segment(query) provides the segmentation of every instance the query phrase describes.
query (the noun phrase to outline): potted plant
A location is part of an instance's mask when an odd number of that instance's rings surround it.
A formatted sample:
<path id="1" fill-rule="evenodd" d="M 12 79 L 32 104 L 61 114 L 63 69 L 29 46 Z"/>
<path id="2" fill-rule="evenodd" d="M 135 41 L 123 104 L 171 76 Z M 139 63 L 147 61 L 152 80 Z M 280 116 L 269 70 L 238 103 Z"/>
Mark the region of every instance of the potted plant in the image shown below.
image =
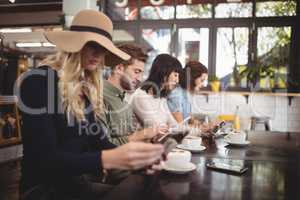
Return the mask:
<path id="1" fill-rule="evenodd" d="M 250 91 L 249 87 L 247 87 L 244 83 L 243 85 L 245 78 L 246 77 L 241 75 L 241 71 L 245 70 L 248 67 L 245 65 L 235 65 L 231 74 L 231 79 L 230 86 L 229 84 L 226 88 L 226 91 L 235 91 L 244 92 L 248 92 Z"/>
<path id="2" fill-rule="evenodd" d="M 257 82 L 258 83 L 260 79 L 268 77 L 272 80 L 273 78 L 274 80 L 274 75 L 275 73 L 273 68 L 269 66 L 261 65 L 258 64 L 257 66 L 248 67 L 241 71 L 240 76 L 242 77 L 246 77 L 247 79 L 247 84 L 251 89 L 256 88 L 258 88 Z"/>
<path id="3" fill-rule="evenodd" d="M 219 78 L 215 75 L 210 75 L 208 79 L 212 90 L 214 92 L 219 92 L 220 90 L 220 82 Z"/>

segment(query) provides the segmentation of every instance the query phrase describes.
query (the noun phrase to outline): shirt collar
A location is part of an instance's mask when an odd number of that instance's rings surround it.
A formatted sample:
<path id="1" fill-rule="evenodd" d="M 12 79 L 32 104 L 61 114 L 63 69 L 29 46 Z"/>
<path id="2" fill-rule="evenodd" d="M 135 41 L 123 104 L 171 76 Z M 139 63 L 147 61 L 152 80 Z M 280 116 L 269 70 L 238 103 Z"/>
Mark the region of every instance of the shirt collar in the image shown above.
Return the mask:
<path id="1" fill-rule="evenodd" d="M 112 93 L 112 95 L 113 95 L 120 98 L 122 102 L 124 100 L 126 92 L 124 90 L 120 90 L 120 89 L 116 87 L 108 81 L 106 80 L 104 80 L 104 87 Z"/>

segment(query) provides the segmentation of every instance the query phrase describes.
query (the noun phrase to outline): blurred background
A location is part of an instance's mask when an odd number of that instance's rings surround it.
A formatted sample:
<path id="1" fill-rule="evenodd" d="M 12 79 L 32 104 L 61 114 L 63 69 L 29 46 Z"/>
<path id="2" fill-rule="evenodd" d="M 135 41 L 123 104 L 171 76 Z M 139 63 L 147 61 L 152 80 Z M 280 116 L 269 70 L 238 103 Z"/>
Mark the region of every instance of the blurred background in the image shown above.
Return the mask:
<path id="1" fill-rule="evenodd" d="M 148 51 L 151 58 L 147 61 L 146 78 L 151 62 L 158 53 L 169 53 L 179 58 L 183 64 L 190 60 L 198 60 L 208 67 L 210 77 L 217 76 L 221 81 L 222 89 L 239 88 L 246 88 L 250 87 L 265 90 L 293 88 L 295 90 L 299 84 L 300 68 L 298 67 L 300 62 L 296 52 L 300 52 L 299 9 L 299 3 L 295 0 L 168 0 L 99 0 L 0 0 L 0 26 L 1 40 L 4 45 L 4 56 L 3 60 L 19 67 L 21 72 L 27 68 L 36 66 L 39 61 L 48 54 L 53 52 L 55 47 L 47 42 L 42 35 L 42 31 L 63 29 L 69 26 L 73 15 L 81 9 L 88 8 L 102 10 L 113 20 L 115 29 L 113 39 L 116 43 L 131 42 L 141 43 Z"/>

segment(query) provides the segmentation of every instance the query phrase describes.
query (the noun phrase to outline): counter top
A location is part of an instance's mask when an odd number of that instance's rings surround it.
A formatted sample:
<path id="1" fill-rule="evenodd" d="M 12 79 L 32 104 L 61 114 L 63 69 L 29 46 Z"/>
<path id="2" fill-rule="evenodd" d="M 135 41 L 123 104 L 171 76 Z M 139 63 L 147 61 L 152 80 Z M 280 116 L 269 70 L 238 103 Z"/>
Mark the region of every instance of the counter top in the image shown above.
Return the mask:
<path id="1" fill-rule="evenodd" d="M 273 96 L 291 97 L 300 97 L 300 93 L 283 93 L 277 92 L 279 93 L 265 92 L 247 92 L 229 91 L 222 91 L 218 92 L 206 91 L 201 91 L 196 93 L 199 95 L 210 95 L 225 94 L 232 95 L 232 94 L 249 96 L 252 95 L 256 95 Z"/>

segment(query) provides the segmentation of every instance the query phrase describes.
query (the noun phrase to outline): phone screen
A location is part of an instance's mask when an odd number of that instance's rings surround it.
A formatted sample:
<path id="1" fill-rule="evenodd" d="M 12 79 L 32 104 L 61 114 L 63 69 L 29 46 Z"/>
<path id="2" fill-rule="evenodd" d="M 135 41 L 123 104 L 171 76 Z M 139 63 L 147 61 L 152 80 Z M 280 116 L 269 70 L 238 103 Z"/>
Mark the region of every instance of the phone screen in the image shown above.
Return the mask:
<path id="1" fill-rule="evenodd" d="M 151 143 L 155 143 L 153 144 L 158 143 L 163 144 L 170 136 L 170 134 L 160 134 L 151 139 Z"/>
<path id="2" fill-rule="evenodd" d="M 217 133 L 218 131 L 219 130 L 226 124 L 225 121 L 222 121 L 220 124 L 215 127 L 212 131 L 213 133 Z"/>
<path id="3" fill-rule="evenodd" d="M 158 135 L 153 138 L 152 137 L 151 143 L 158 144 L 156 143 L 163 144 L 165 151 L 165 155 L 166 155 L 175 148 L 176 148 L 177 144 L 177 142 L 173 139 L 172 138 L 172 134 L 160 134 L 162 135 Z"/>

